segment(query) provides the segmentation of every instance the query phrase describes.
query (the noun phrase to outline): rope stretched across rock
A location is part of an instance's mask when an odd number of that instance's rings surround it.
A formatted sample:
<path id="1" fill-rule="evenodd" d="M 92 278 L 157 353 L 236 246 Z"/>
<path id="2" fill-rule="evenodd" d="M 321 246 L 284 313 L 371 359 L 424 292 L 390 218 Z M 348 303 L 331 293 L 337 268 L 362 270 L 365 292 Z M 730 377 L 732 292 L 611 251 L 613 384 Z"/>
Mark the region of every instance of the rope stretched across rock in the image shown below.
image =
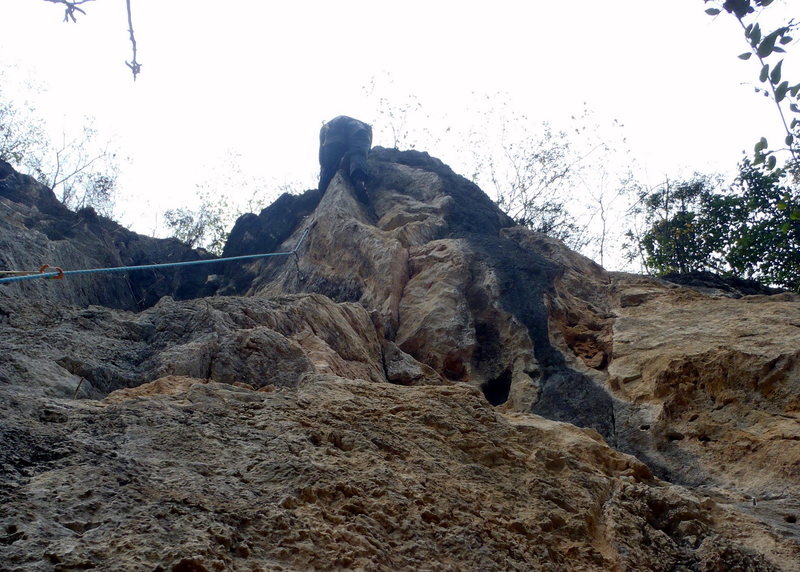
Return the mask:
<path id="1" fill-rule="evenodd" d="M 161 263 L 144 265 L 89 269 L 69 270 L 64 270 L 46 265 L 42 266 L 39 271 L 3 271 L 15 275 L 6 277 L 0 277 L 0 283 L 7 283 L 42 278 L 50 278 L 59 279 L 65 276 L 70 275 L 148 270 L 187 266 L 253 259 L 271 257 L 297 255 L 297 251 L 308 234 L 310 228 L 306 228 L 295 246 L 291 251 L 283 252 L 236 256 L 232 257 L 170 263 Z"/>

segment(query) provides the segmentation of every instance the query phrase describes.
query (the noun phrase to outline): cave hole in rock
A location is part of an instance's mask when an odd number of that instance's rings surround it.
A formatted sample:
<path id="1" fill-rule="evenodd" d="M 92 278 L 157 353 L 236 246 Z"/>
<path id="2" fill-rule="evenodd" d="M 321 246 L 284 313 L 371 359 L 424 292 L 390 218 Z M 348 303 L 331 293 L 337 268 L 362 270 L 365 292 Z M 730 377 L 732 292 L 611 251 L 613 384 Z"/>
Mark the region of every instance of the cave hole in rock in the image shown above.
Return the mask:
<path id="1" fill-rule="evenodd" d="M 481 388 L 487 400 L 493 405 L 499 405 L 504 403 L 508 400 L 512 378 L 511 370 L 506 369 L 498 376 L 484 383 Z"/>
<path id="2" fill-rule="evenodd" d="M 677 441 L 682 440 L 686 437 L 681 433 L 676 431 L 667 431 L 665 437 L 670 441 Z"/>
<path id="3" fill-rule="evenodd" d="M 17 526 L 12 524 L 6 527 L 6 536 L 0 538 L 0 544 L 5 545 L 10 545 L 24 537 L 24 532 L 18 529 Z"/>
<path id="4" fill-rule="evenodd" d="M 784 520 L 788 523 L 793 524 L 797 523 L 797 516 L 795 515 L 785 515 Z"/>

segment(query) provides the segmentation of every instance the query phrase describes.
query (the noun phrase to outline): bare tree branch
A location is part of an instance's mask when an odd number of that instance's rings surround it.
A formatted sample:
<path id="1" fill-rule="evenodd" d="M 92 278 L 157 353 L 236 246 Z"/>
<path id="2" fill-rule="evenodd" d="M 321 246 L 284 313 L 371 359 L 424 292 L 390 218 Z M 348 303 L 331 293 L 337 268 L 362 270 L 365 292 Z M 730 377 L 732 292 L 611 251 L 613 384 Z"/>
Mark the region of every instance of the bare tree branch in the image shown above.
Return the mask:
<path id="1" fill-rule="evenodd" d="M 70 20 L 74 23 L 77 23 L 75 12 L 79 12 L 85 16 L 86 12 L 78 6 L 82 4 L 93 1 L 94 0 L 44 0 L 52 3 L 61 4 L 65 6 L 64 22 L 69 22 Z"/>
<path id="2" fill-rule="evenodd" d="M 141 70 L 141 65 L 137 60 L 137 47 L 132 20 L 131 4 L 130 0 L 126 0 L 126 4 L 129 36 L 132 47 L 132 59 L 130 62 L 126 61 L 125 63 L 132 72 L 134 81 Z M 71 21 L 77 23 L 75 12 L 86 15 L 86 12 L 79 6 L 85 3 L 95 1 L 93 0 L 44 0 L 47 2 L 64 5 L 65 9 L 64 21 L 67 22 Z"/>
<path id="3" fill-rule="evenodd" d="M 136 80 L 137 75 L 141 70 L 141 65 L 137 61 L 137 48 L 132 21 L 131 8 L 130 0 L 126 0 L 126 4 L 130 39 L 132 46 L 132 50 L 133 56 L 131 62 L 126 61 L 126 65 L 131 69 L 134 81 Z"/>

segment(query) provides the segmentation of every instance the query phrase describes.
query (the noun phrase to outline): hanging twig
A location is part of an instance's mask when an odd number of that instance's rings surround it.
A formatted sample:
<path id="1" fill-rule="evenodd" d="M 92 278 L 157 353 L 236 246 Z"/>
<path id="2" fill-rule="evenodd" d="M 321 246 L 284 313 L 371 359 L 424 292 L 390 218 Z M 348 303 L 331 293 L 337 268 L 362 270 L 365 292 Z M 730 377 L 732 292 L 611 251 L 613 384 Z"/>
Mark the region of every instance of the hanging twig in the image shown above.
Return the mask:
<path id="1" fill-rule="evenodd" d="M 141 65 L 137 61 L 137 48 L 132 21 L 130 0 L 126 0 L 127 13 L 129 30 L 130 39 L 132 46 L 133 57 L 131 62 L 126 61 L 126 65 L 131 69 L 134 81 L 136 80 L 136 76 L 141 70 Z"/>

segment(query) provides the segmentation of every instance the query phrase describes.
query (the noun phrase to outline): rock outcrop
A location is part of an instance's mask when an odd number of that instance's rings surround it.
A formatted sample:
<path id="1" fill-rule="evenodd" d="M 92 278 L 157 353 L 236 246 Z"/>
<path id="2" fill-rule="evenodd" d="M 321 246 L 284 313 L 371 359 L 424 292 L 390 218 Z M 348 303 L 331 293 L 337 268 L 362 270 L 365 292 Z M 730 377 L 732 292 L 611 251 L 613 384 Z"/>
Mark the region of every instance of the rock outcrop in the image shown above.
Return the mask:
<path id="1" fill-rule="evenodd" d="M 68 269 L 100 268 L 211 259 L 212 255 L 200 250 L 194 250 L 174 239 L 155 239 L 134 233 L 108 219 L 99 216 L 89 207 L 76 213 L 69 210 L 57 200 L 53 193 L 30 177 L 17 173 L 8 163 L 0 162 L 0 270 L 37 270 L 43 263 Z M 206 283 L 210 273 L 207 267 L 198 266 L 171 270 L 72 276 L 70 288 L 62 288 L 50 281 L 37 281 L 0 285 L 6 293 L 13 293 L 38 300 L 46 299 L 60 303 L 81 306 L 93 304 L 128 310 L 139 310 L 151 306 L 164 296 L 186 299 L 213 294 L 214 289 Z"/>
<path id="2" fill-rule="evenodd" d="M 618 282 L 619 314 L 614 323 L 614 349 L 608 373 L 609 388 L 626 405 L 620 409 L 619 440 L 622 450 L 634 451 L 663 478 L 690 485 L 719 487 L 734 492 L 730 499 L 797 540 L 800 504 L 800 298 L 796 294 L 756 295 L 734 300 L 726 296 L 710 297 L 698 292 L 630 277 Z"/>
<path id="3" fill-rule="evenodd" d="M 369 206 L 356 201 L 346 181 L 337 175 L 322 198 L 315 192 L 283 197 L 260 214 L 240 218 L 224 251 L 228 256 L 292 249 L 306 233 L 297 256 L 203 266 L 170 274 L 39 281 L 36 285 L 0 285 L 0 562 L 9 570 L 127 569 L 164 571 L 357 569 L 392 570 L 793 570 L 800 559 L 800 370 L 800 296 L 786 294 L 747 296 L 719 288 L 681 286 L 638 276 L 611 273 L 546 236 L 515 226 L 479 189 L 427 154 L 375 149 L 370 157 Z M 0 265 L 30 267 L 30 258 L 64 265 L 97 266 L 193 259 L 206 256 L 172 242 L 138 237 L 97 216 L 65 212 L 46 189 L 6 168 L 0 171 L 0 240 L 13 245 L 0 253 Z"/>
<path id="4" fill-rule="evenodd" d="M 562 262 L 526 246 L 525 241 L 536 241 L 534 233 L 517 227 L 479 189 L 425 153 L 376 149 L 371 154 L 370 206 L 359 204 L 342 178 L 335 178 L 315 211 L 304 218 L 286 213 L 292 209 L 264 210 L 259 228 L 284 228 L 287 217 L 299 222 L 282 243 L 269 245 L 289 251 L 307 228 L 309 233 L 302 246 L 298 268 L 286 260 L 266 259 L 235 267 L 220 292 L 270 297 L 291 292 L 318 292 L 339 302 L 357 302 L 374 312 L 382 336 L 450 382 L 470 384 L 481 389 L 494 405 L 512 401 L 511 407 L 594 428 L 613 440 L 613 403 L 607 393 L 585 373 L 567 365 L 564 355 L 550 343 L 547 302 L 554 293 L 554 283 L 564 267 Z M 249 217 L 236 224 L 228 250 L 239 252 L 235 237 L 245 235 L 239 227 L 253 225 Z M 563 255 L 589 267 L 600 276 L 602 269 L 572 252 Z M 297 199 L 299 214 L 307 213 L 307 199 Z"/>

